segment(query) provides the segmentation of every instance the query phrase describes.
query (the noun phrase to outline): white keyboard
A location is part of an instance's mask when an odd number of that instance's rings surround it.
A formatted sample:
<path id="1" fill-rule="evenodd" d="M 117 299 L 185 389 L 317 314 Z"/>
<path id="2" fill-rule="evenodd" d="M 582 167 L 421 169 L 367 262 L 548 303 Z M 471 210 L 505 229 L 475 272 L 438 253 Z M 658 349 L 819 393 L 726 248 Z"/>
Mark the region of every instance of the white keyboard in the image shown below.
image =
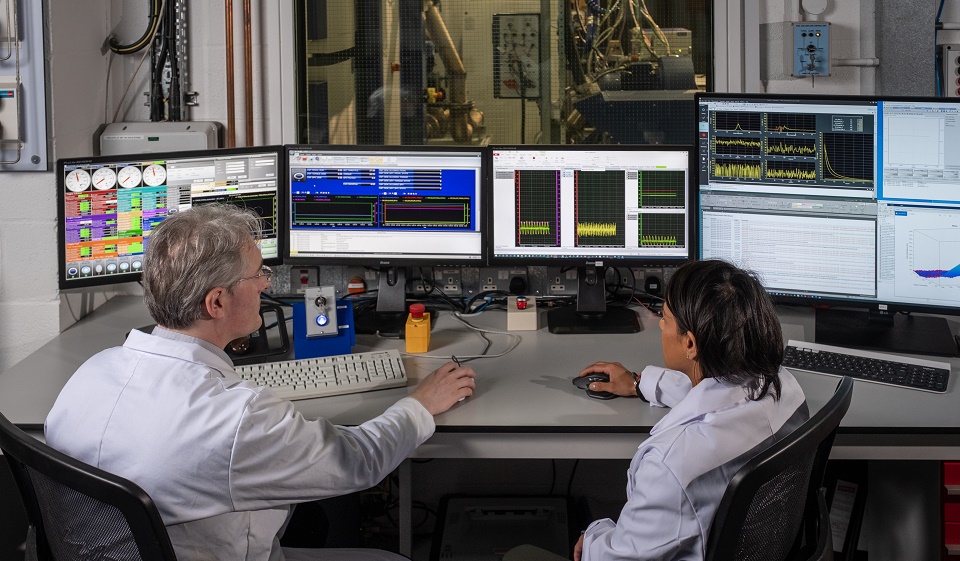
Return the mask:
<path id="1" fill-rule="evenodd" d="M 406 372 L 398 350 L 377 351 L 239 366 L 234 369 L 242 378 L 262 386 L 269 386 L 283 399 L 296 400 L 354 393 L 405 386 L 407 382 Z"/>

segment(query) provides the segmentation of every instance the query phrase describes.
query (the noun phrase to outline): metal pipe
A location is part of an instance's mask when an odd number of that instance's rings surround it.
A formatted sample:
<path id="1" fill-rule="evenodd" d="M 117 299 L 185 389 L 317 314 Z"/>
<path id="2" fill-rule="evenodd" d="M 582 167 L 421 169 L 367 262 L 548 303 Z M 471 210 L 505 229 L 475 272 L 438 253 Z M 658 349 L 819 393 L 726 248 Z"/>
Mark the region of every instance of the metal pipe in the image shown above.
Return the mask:
<path id="1" fill-rule="evenodd" d="M 233 4 L 232 0 L 225 0 L 225 24 L 226 62 L 225 60 L 226 72 L 227 116 L 227 130 L 226 147 L 231 148 L 236 146 L 235 120 L 234 77 L 233 26 Z"/>
<path id="2" fill-rule="evenodd" d="M 447 29 L 437 6 L 431 2 L 427 6 L 425 10 L 425 30 L 429 37 L 435 44 L 448 75 L 449 83 L 448 101 L 451 111 L 451 136 L 458 142 L 468 142 L 472 136 L 473 128 L 469 121 L 472 105 L 467 101 L 466 86 L 466 70 L 452 39 Z"/>
<path id="3" fill-rule="evenodd" d="M 243 0 L 244 47 L 244 60 L 245 66 L 244 87 L 246 146 L 254 146 L 254 141 L 253 102 L 252 31 L 251 0 Z"/>
<path id="4" fill-rule="evenodd" d="M 435 43 L 439 54 L 450 79 L 450 101 L 454 103 L 462 103 L 466 101 L 466 90 L 465 86 L 466 74 L 465 68 L 452 39 L 447 29 L 437 6 L 431 3 L 426 10 L 426 29 L 432 39 Z"/>
<path id="5" fill-rule="evenodd" d="M 845 66 L 868 67 L 878 67 L 880 62 L 878 58 L 864 58 L 854 59 L 831 59 L 831 66 Z"/>

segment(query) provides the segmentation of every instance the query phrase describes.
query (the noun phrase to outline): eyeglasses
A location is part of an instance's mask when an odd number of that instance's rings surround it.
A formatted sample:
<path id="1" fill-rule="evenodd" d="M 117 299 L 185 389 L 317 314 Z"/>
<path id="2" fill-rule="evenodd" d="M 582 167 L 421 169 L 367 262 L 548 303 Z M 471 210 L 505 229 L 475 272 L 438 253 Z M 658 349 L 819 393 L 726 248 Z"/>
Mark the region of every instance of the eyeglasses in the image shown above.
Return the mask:
<path id="1" fill-rule="evenodd" d="M 273 270 L 269 266 L 263 265 L 260 270 L 260 272 L 256 275 L 239 279 L 236 282 L 238 283 L 247 280 L 259 279 L 265 277 L 269 283 L 272 281 L 273 274 Z"/>

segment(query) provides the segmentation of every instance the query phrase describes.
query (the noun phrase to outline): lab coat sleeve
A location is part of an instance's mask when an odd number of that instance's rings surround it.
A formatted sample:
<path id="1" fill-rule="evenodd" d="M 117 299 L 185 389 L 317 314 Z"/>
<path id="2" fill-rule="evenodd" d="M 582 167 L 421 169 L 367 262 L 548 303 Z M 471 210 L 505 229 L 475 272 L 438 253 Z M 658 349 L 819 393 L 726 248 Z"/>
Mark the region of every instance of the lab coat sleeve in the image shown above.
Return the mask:
<path id="1" fill-rule="evenodd" d="M 262 391 L 251 401 L 239 425 L 230 464 L 230 491 L 234 510 L 251 510 L 341 495 L 371 487 L 381 481 L 393 470 L 418 446 L 433 434 L 435 427 L 433 418 L 417 400 L 409 397 L 400 400 L 381 415 L 356 427 L 339 427 L 323 419 L 307 420 L 287 401 L 277 398 L 272 392 Z"/>
<path id="2" fill-rule="evenodd" d="M 654 452 L 634 461 L 628 474 L 628 498 L 617 522 L 607 519 L 598 520 L 591 524 L 584 533 L 582 561 L 627 561 L 673 559 L 678 552 L 689 551 L 699 537 L 699 532 L 696 517 L 682 487 L 672 472 L 664 466 L 660 454 Z"/>
<path id="3" fill-rule="evenodd" d="M 693 388 L 690 379 L 683 373 L 657 366 L 648 366 L 641 372 L 640 389 L 643 396 L 652 406 L 669 407 L 675 406 Z"/>

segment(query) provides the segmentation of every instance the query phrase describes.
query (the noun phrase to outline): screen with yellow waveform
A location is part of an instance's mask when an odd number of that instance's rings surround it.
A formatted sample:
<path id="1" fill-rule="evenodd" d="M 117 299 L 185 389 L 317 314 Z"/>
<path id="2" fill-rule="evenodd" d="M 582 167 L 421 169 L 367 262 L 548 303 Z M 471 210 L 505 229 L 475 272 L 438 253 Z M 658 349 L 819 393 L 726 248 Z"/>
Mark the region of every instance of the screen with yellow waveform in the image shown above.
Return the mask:
<path id="1" fill-rule="evenodd" d="M 589 223 L 578 223 L 576 226 L 577 235 L 581 237 L 598 237 L 615 236 L 617 233 L 617 224 Z"/>
<path id="2" fill-rule="evenodd" d="M 726 179 L 751 179 L 756 180 L 761 178 L 762 172 L 762 167 L 760 163 L 755 163 L 719 160 L 713 160 L 712 172 L 711 176 Z"/>
<path id="3" fill-rule="evenodd" d="M 626 195 L 625 196 L 626 172 L 619 170 L 591 171 L 577 170 L 574 175 L 575 209 L 576 237 L 575 244 L 579 246 L 610 246 L 623 247 L 625 243 L 624 231 Z"/>

